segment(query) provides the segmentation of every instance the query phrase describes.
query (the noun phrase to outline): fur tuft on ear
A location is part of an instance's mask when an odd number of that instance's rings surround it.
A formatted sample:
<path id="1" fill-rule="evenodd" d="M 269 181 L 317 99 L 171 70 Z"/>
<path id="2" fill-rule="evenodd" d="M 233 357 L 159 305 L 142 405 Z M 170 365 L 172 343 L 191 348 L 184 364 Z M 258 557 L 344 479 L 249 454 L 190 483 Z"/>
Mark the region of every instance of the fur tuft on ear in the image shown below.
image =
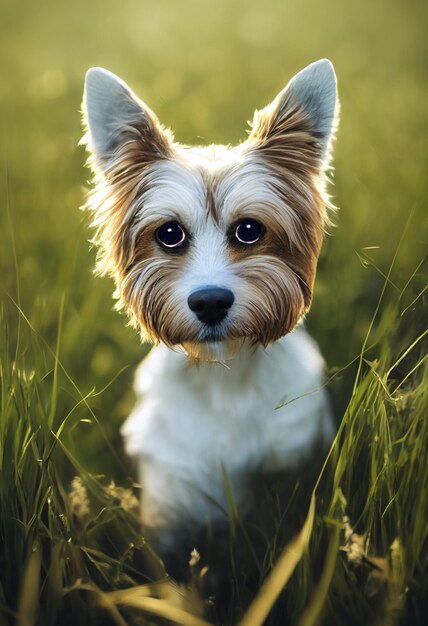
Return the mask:
<path id="1" fill-rule="evenodd" d="M 250 139 L 256 140 L 263 147 L 265 145 L 279 155 L 282 149 L 286 151 L 301 150 L 309 150 L 313 156 L 317 156 L 318 165 L 324 166 L 328 165 L 331 141 L 337 126 L 339 108 L 337 94 L 336 77 L 332 63 L 325 58 L 309 65 L 293 77 L 289 83 L 265 109 L 255 113 Z"/>
<path id="2" fill-rule="evenodd" d="M 121 79 L 112 73 L 102 68 L 95 67 L 88 70 L 86 75 L 82 109 L 84 126 L 87 132 L 82 141 L 88 148 L 92 155 L 92 168 L 97 172 L 107 173 L 114 158 L 121 146 L 129 141 L 138 142 L 140 150 L 137 150 L 142 163 L 161 158 L 165 158 L 169 155 L 172 138 L 169 132 L 162 127 L 155 115 L 132 91 Z"/>

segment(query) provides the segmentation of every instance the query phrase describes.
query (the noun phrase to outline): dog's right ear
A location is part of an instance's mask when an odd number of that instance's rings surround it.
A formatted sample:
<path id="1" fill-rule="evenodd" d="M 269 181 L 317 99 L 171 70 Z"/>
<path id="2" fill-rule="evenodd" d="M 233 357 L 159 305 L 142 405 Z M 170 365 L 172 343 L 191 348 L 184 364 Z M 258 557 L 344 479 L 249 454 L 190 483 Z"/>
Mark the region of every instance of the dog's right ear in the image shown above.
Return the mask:
<path id="1" fill-rule="evenodd" d="M 95 172 L 107 175 L 113 169 L 122 147 L 126 146 L 131 153 L 132 165 L 143 165 L 158 159 L 167 158 L 171 152 L 172 137 L 169 131 L 163 128 L 155 115 L 132 91 L 119 77 L 102 68 L 95 67 L 87 70 L 82 108 L 83 122 L 86 132 L 82 140 L 91 154 L 91 165 Z"/>

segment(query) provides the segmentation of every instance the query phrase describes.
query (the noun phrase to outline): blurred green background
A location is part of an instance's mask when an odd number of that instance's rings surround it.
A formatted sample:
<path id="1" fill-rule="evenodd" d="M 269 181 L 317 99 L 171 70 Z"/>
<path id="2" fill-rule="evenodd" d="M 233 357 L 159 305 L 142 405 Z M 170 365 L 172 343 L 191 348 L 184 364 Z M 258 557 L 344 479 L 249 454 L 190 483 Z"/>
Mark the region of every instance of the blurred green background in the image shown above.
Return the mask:
<path id="1" fill-rule="evenodd" d="M 79 111 L 85 70 L 94 65 L 104 66 L 124 78 L 165 124 L 173 128 L 179 141 L 192 143 L 235 142 L 245 139 L 246 121 L 277 94 L 293 74 L 315 59 L 328 56 L 336 66 L 342 110 L 339 133 L 335 148 L 334 201 L 340 208 L 336 225 L 325 244 L 320 262 L 314 304 L 307 323 L 321 345 L 330 369 L 343 367 L 359 353 L 393 258 L 398 252 L 382 307 L 386 316 L 391 306 L 389 330 L 396 354 L 421 330 L 424 320 L 418 306 L 423 300 L 428 188 L 427 173 L 428 39 L 426 35 L 428 3 L 420 1 L 391 0 L 329 1 L 137 0 L 112 1 L 2 0 L 0 7 L 0 124 L 0 226 L 1 296 L 5 307 L 11 351 L 21 351 L 29 371 L 46 380 L 54 376 L 52 350 L 59 346 L 61 395 L 56 408 L 58 425 L 81 398 L 92 390 L 106 390 L 90 399 L 101 428 L 81 404 L 68 418 L 65 435 L 69 446 L 89 470 L 123 478 L 132 472 L 121 451 L 118 428 L 132 405 L 132 369 L 145 352 L 134 331 L 126 327 L 126 319 L 113 311 L 111 281 L 93 277 L 94 251 L 88 252 L 87 218 L 80 210 L 88 185 L 84 149 L 77 147 L 81 134 Z M 18 324 L 30 339 L 16 344 Z M 345 381 L 339 391 L 339 404 L 346 402 Z M 11 297 L 23 310 L 34 331 L 20 315 Z M 407 224 L 407 231 L 397 252 L 398 243 Z M 103 434 L 113 443 L 114 454 Z"/>

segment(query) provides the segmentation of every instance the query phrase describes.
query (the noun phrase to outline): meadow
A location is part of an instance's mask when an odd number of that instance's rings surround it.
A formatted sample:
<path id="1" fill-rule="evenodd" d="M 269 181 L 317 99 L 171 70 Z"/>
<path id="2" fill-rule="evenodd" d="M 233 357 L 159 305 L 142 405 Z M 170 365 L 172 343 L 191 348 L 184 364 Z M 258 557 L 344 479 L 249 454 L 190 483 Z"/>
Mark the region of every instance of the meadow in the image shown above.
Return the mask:
<path id="1" fill-rule="evenodd" d="M 184 143 L 232 143 L 245 139 L 246 120 L 273 98 L 295 72 L 318 58 L 329 57 L 336 67 L 341 103 L 341 122 L 335 146 L 333 200 L 339 209 L 320 258 L 314 301 L 306 323 L 325 355 L 328 380 L 340 429 L 316 489 L 315 506 L 295 544 L 296 564 L 272 549 L 260 565 L 260 583 L 271 570 L 275 572 L 263 594 L 251 598 L 240 585 L 228 623 L 259 626 L 285 583 L 280 617 L 270 623 L 301 626 L 425 624 L 428 611 L 428 400 L 426 278 L 428 185 L 427 115 L 428 79 L 427 5 L 420 0 L 408 3 L 403 0 L 305 2 L 238 0 L 123 0 L 17 2 L 2 0 L 0 7 L 0 394 L 0 626 L 144 625 L 165 623 L 204 625 L 197 587 L 185 594 L 171 583 L 149 584 L 143 556 L 147 550 L 136 513 L 135 469 L 124 453 L 118 429 L 133 405 L 132 377 L 135 367 L 147 352 L 123 316 L 113 310 L 112 283 L 92 275 L 95 253 L 89 246 L 88 218 L 81 210 L 90 179 L 80 141 L 80 106 L 85 70 L 98 64 L 122 76 Z"/>

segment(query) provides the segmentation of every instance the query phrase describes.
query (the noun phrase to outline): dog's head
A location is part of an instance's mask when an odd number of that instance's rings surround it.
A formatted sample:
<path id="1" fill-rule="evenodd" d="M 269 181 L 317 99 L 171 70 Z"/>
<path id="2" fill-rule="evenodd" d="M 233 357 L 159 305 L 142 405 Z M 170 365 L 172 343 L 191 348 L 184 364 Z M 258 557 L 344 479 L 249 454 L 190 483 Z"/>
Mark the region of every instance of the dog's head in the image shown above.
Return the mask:
<path id="1" fill-rule="evenodd" d="M 163 342 L 172 347 L 181 345 L 193 359 L 220 360 L 232 357 L 243 342 L 266 345 L 291 331 L 311 303 L 314 278 L 329 207 L 325 186 L 332 138 L 337 124 L 336 76 L 330 62 L 322 59 L 299 72 L 266 109 L 256 112 L 248 139 L 238 146 L 187 147 L 175 142 L 171 133 L 162 126 L 152 111 L 118 78 L 106 70 L 94 68 L 87 73 L 83 106 L 84 122 L 88 131 L 84 139 L 91 154 L 90 163 L 95 175 L 95 184 L 87 205 L 93 213 L 94 241 L 98 248 L 98 270 L 114 277 L 120 306 L 125 308 L 144 339 Z"/>

